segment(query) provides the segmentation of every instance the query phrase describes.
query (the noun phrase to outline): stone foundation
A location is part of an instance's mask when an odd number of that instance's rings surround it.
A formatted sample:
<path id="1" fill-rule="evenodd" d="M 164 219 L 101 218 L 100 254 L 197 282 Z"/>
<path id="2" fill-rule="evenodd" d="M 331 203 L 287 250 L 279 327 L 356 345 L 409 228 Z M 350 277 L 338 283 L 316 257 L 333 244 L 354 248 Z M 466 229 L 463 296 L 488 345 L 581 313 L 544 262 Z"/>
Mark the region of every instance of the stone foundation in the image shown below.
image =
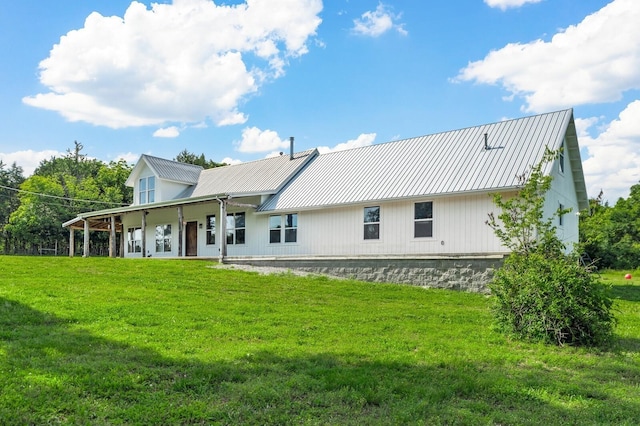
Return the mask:
<path id="1" fill-rule="evenodd" d="M 277 267 L 358 280 L 372 282 L 384 282 L 413 285 L 428 288 L 438 288 L 483 293 L 490 292 L 487 286 L 493 277 L 494 271 L 502 265 L 504 259 L 500 256 L 495 257 L 461 258 L 401 259 L 371 258 L 350 259 L 346 258 L 318 259 L 261 259 L 257 258 L 245 259 L 229 259 L 224 263 Z"/>

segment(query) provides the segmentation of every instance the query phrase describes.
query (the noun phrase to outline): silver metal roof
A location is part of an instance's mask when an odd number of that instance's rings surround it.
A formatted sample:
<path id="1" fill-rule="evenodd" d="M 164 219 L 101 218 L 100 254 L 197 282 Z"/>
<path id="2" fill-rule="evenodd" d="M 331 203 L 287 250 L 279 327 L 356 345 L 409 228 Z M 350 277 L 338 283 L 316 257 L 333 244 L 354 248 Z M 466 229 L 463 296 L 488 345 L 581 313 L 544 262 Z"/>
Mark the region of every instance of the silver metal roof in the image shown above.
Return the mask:
<path id="1" fill-rule="evenodd" d="M 513 188 L 517 186 L 517 176 L 528 171 L 530 167 L 540 161 L 547 145 L 550 149 L 559 149 L 570 124 L 575 132 L 572 109 L 505 121 L 365 147 L 319 155 L 281 191 L 272 197 L 260 207 L 259 211 L 303 209 L 406 198 Z M 575 175 L 579 167 L 577 190 L 584 190 L 581 208 L 587 203 L 586 193 L 576 137 L 567 139 L 568 148 L 579 161 L 571 163 Z M 485 149 L 485 133 L 489 149 Z"/>
<path id="2" fill-rule="evenodd" d="M 152 169 L 158 178 L 173 181 L 194 184 L 198 181 L 199 176 L 203 169 L 201 166 L 173 161 L 147 155 L 143 154 L 141 157 L 146 161 L 148 166 Z"/>
<path id="3" fill-rule="evenodd" d="M 294 174 L 298 172 L 308 161 L 319 153 L 314 149 L 302 152 L 295 153 L 292 160 L 289 155 L 282 155 L 255 161 L 208 169 L 201 172 L 197 184 L 178 196 L 180 198 L 198 197 L 213 194 L 243 195 L 254 194 L 274 194 L 284 186 Z"/>

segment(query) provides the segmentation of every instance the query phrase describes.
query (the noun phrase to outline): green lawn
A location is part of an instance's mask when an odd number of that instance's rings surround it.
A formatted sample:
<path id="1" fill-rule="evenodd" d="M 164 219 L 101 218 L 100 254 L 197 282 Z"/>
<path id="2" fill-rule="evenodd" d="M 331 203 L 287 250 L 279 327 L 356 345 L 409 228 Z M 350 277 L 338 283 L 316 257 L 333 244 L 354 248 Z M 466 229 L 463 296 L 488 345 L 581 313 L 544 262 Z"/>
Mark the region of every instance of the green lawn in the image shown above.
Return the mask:
<path id="1" fill-rule="evenodd" d="M 546 346 L 509 341 L 492 330 L 488 297 L 476 294 L 290 275 L 266 275 L 214 268 L 212 262 L 144 259 L 0 257 L 0 424 L 365 424 L 515 424 L 548 424 L 637 424 L 640 417 L 640 271 L 635 271 L 633 280 L 625 280 L 622 272 L 605 273 L 602 278 L 612 284 L 618 323 L 615 347 L 607 350 Z"/>

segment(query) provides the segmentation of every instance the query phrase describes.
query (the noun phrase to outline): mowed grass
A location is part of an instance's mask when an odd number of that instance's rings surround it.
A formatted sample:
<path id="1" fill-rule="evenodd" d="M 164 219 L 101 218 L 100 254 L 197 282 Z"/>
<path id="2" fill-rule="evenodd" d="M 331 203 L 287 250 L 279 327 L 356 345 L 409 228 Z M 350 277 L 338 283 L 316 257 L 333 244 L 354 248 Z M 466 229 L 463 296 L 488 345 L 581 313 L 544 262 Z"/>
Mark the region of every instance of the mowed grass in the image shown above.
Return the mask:
<path id="1" fill-rule="evenodd" d="M 215 268 L 212 262 L 183 260 L 31 257 L 0 257 L 0 424 L 309 424 L 337 425 L 434 424 L 504 425 L 573 424 L 638 424 L 640 414 L 640 270 L 628 281 L 621 272 L 604 273 L 602 278 L 612 285 L 618 323 L 615 346 L 606 350 L 547 346 L 510 341 L 491 329 L 490 299 L 483 295 L 286 274 L 265 276 L 254 273 Z"/>

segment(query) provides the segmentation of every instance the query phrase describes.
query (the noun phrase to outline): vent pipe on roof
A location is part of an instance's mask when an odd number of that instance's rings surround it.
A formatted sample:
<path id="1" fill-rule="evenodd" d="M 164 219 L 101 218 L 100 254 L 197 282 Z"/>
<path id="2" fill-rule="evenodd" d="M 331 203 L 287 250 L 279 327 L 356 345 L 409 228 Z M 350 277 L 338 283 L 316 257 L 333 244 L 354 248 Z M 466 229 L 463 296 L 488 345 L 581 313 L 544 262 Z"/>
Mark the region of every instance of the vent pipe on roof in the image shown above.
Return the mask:
<path id="1" fill-rule="evenodd" d="M 293 160 L 294 158 L 294 137 L 292 136 L 288 139 L 290 139 L 290 160 Z"/>
<path id="2" fill-rule="evenodd" d="M 490 148 L 488 144 L 488 133 L 484 133 L 484 148 L 485 150 L 489 150 Z"/>

